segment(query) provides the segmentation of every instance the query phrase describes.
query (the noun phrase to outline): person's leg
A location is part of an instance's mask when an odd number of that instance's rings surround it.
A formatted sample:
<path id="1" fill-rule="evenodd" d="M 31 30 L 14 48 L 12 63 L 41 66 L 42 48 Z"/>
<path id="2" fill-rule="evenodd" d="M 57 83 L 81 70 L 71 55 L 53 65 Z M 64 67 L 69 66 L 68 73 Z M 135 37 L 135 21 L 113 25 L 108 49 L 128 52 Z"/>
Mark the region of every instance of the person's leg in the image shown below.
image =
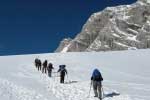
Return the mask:
<path id="1" fill-rule="evenodd" d="M 40 72 L 41 70 L 41 65 L 39 66 L 40 68 Z"/>
<path id="2" fill-rule="evenodd" d="M 60 83 L 64 83 L 64 76 L 62 74 L 61 77 Z"/>
<path id="3" fill-rule="evenodd" d="M 100 100 L 102 100 L 102 88 L 101 90 L 102 87 L 101 82 L 98 82 L 98 95 Z"/>
<path id="4" fill-rule="evenodd" d="M 44 65 L 42 68 L 42 73 L 44 73 Z"/>
<path id="5" fill-rule="evenodd" d="M 47 73 L 47 70 L 45 66 L 45 73 Z"/>
<path id="6" fill-rule="evenodd" d="M 50 78 L 52 75 L 52 71 L 50 71 Z"/>
<path id="7" fill-rule="evenodd" d="M 48 76 L 51 77 L 51 71 L 48 71 Z"/>
<path id="8" fill-rule="evenodd" d="M 36 63 L 36 68 L 38 68 L 38 63 Z"/>
<path id="9" fill-rule="evenodd" d="M 64 80 L 65 76 L 63 76 L 62 79 L 62 83 L 64 83 Z"/>
<path id="10" fill-rule="evenodd" d="M 38 72 L 40 69 L 40 65 L 38 63 Z"/>
<path id="11" fill-rule="evenodd" d="M 44 74 L 45 72 L 45 66 L 43 68 L 44 70 Z"/>
<path id="12" fill-rule="evenodd" d="M 62 83 L 62 76 L 60 76 L 60 83 Z"/>
<path id="13" fill-rule="evenodd" d="M 93 97 L 98 97 L 97 88 L 97 82 L 95 81 L 93 81 L 93 89 L 95 96 Z"/>
<path id="14" fill-rule="evenodd" d="M 38 66 L 38 72 L 39 70 L 39 64 Z"/>

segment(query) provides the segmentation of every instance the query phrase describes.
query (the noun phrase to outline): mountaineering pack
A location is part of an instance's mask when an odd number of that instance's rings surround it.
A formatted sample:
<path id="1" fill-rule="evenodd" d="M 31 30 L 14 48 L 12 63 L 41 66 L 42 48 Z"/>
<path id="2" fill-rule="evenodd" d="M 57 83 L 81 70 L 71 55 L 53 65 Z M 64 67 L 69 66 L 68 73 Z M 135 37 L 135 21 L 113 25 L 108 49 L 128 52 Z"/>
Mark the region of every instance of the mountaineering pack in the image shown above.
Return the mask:
<path id="1" fill-rule="evenodd" d="M 61 75 L 63 76 L 67 73 L 66 68 L 65 70 L 66 65 L 60 65 L 59 67 L 61 68 L 59 70 Z"/>
<path id="2" fill-rule="evenodd" d="M 97 69 L 96 68 L 93 72 L 92 76 L 94 81 L 102 81 L 103 79 L 99 70 Z"/>

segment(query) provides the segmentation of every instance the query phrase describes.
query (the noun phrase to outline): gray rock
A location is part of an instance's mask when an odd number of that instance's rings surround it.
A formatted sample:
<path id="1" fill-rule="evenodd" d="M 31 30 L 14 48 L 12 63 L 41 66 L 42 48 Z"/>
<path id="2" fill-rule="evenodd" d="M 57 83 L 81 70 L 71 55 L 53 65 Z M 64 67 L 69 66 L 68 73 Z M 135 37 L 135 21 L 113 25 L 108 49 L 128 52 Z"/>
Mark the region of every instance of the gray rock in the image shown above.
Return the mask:
<path id="1" fill-rule="evenodd" d="M 61 42 L 60 46 L 57 48 L 56 52 L 82 52 L 87 51 L 89 52 L 94 51 L 98 52 L 99 51 L 109 51 L 120 50 L 137 49 L 141 49 L 150 48 L 150 3 L 146 0 L 139 0 L 135 3 L 130 5 L 125 5 L 114 7 L 109 7 L 100 12 L 95 13 L 91 15 L 91 16 L 83 27 L 80 33 L 73 39 L 66 40 Z"/>

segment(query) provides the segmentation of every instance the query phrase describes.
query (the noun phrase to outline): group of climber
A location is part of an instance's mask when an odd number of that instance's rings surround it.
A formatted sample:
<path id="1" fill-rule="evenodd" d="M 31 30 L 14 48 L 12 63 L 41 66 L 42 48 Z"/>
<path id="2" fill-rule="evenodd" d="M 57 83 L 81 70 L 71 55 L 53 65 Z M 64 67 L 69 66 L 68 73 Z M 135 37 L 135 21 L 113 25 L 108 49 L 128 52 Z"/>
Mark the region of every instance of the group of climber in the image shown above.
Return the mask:
<path id="1" fill-rule="evenodd" d="M 46 60 L 42 63 L 40 59 L 36 58 L 35 61 L 35 65 L 38 70 L 39 71 L 43 71 L 41 72 L 49 75 L 47 76 L 52 77 L 52 71 L 54 68 L 52 63 L 48 63 L 48 61 Z M 64 83 L 65 76 L 67 73 L 67 71 L 65 67 L 67 66 L 65 65 L 59 65 L 59 69 L 58 69 L 57 73 L 60 73 L 60 83 Z M 47 73 L 47 72 L 48 72 L 49 73 Z"/>
<path id="2" fill-rule="evenodd" d="M 94 69 L 91 77 L 91 84 L 90 89 L 93 84 L 93 88 L 95 96 L 93 97 L 97 97 L 101 100 L 102 100 L 102 84 L 103 78 L 99 70 L 98 69 Z M 42 73 L 47 73 L 48 70 L 48 76 L 51 77 L 52 75 L 52 71 L 54 68 L 52 63 L 48 63 L 48 61 L 46 60 L 42 63 L 40 59 L 36 58 L 35 60 L 35 64 L 36 68 L 40 71 L 41 69 Z M 66 65 L 59 65 L 59 70 L 58 68 L 57 74 L 59 71 L 60 75 L 60 83 L 64 83 L 65 75 L 67 74 Z"/>

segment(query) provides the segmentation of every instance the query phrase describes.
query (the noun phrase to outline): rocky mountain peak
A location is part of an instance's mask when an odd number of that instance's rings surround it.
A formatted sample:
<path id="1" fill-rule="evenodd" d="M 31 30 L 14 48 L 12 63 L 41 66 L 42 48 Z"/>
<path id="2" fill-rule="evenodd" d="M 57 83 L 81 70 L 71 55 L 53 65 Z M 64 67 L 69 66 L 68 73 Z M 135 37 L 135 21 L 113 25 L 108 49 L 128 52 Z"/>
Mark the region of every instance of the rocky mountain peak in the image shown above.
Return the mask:
<path id="1" fill-rule="evenodd" d="M 72 40 L 67 41 L 66 45 L 65 46 L 62 42 L 59 47 L 60 49 L 55 50 L 58 52 L 71 52 L 96 51 L 105 51 L 120 50 L 137 49 L 150 48 L 150 4 L 148 3 L 150 0 L 139 0 L 135 3 L 130 5 L 125 5 L 114 7 L 109 7 L 100 12 L 99 12 L 92 14 L 83 27 L 80 33 Z"/>

